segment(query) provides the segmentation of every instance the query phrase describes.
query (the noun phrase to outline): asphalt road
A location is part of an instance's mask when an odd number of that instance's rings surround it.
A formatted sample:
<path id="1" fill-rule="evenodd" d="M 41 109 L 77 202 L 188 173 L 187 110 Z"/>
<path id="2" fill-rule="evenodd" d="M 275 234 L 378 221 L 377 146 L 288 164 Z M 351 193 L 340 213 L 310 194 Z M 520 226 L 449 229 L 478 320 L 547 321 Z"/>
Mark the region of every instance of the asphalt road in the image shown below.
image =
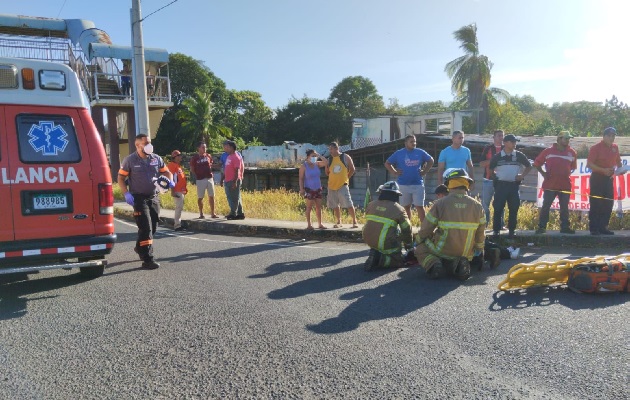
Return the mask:
<path id="1" fill-rule="evenodd" d="M 406 398 L 435 399 L 628 399 L 629 344 L 628 337 L 628 294 L 598 295 L 576 294 L 561 288 L 536 289 L 518 293 L 497 292 L 496 287 L 514 261 L 505 262 L 495 271 L 483 270 L 464 283 L 449 280 L 429 281 L 418 267 L 371 274 L 361 268 L 368 251 L 360 244 L 177 233 L 160 229 L 155 247 L 162 268 L 154 271 L 142 270 L 134 252 L 135 226 L 117 220 L 116 227 L 119 238 L 104 276 L 87 282 L 74 271 L 57 270 L 28 275 L 0 276 L 0 399 L 210 399 L 221 398 L 330 399 L 341 398 L 364 399 Z M 550 260 L 594 254 L 586 252 L 543 254 L 541 249 L 526 249 L 522 261 Z M 600 254 L 620 254 L 601 249 Z"/>

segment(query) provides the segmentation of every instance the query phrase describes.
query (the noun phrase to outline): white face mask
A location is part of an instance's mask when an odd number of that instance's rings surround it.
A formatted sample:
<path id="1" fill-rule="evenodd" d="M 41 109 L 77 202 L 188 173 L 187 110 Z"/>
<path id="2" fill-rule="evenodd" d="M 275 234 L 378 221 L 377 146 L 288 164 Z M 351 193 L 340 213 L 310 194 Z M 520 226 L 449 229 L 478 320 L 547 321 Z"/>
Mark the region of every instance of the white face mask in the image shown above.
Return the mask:
<path id="1" fill-rule="evenodd" d="M 153 145 L 151 143 L 147 143 L 144 147 L 143 150 L 145 154 L 152 154 L 153 152 Z"/>
<path id="2" fill-rule="evenodd" d="M 310 160 L 312 164 L 313 162 L 313 164 L 317 162 L 317 157 L 311 157 Z"/>

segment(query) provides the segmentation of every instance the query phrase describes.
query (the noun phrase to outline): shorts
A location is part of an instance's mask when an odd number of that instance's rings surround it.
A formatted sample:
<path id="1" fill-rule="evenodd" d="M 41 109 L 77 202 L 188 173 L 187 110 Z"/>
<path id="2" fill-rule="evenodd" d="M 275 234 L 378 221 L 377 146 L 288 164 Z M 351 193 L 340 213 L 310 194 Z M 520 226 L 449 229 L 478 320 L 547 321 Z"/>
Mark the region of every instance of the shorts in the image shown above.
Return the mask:
<path id="1" fill-rule="evenodd" d="M 305 198 L 308 200 L 312 200 L 321 199 L 322 197 L 322 188 L 321 188 L 314 190 L 307 188 L 305 188 Z"/>
<path id="2" fill-rule="evenodd" d="M 340 188 L 341 189 L 335 190 L 328 189 L 327 204 L 328 208 L 335 208 L 339 206 L 342 208 L 353 208 L 353 203 L 350 194 L 348 185 L 345 185 Z"/>
<path id="3" fill-rule="evenodd" d="M 400 185 L 400 190 L 402 194 L 400 197 L 399 204 L 404 207 L 410 206 L 412 204 L 417 207 L 423 207 L 425 200 L 425 187 L 422 185 Z"/>
<path id="4" fill-rule="evenodd" d="M 214 186 L 214 182 L 213 178 L 207 178 L 205 179 L 197 180 L 196 183 L 197 191 L 197 195 L 198 199 L 200 199 L 204 198 L 206 191 L 208 195 L 209 196 L 213 197 L 215 194 Z"/>

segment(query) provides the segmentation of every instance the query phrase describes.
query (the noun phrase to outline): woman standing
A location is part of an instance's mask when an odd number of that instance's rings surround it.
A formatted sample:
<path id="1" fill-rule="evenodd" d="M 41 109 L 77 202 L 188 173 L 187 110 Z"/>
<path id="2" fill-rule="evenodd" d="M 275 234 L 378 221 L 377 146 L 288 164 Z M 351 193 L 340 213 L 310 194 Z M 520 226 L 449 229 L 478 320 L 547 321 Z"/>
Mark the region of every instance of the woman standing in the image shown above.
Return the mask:
<path id="1" fill-rule="evenodd" d="M 315 205 L 318 224 L 319 229 L 327 229 L 322 223 L 322 189 L 320 177 L 320 168 L 324 168 L 328 163 L 326 159 L 318 154 L 311 148 L 306 151 L 306 160 L 300 168 L 299 175 L 300 195 L 305 197 L 306 205 L 306 210 L 307 230 L 313 230 L 314 228 L 311 223 L 311 212 L 313 205 Z"/>

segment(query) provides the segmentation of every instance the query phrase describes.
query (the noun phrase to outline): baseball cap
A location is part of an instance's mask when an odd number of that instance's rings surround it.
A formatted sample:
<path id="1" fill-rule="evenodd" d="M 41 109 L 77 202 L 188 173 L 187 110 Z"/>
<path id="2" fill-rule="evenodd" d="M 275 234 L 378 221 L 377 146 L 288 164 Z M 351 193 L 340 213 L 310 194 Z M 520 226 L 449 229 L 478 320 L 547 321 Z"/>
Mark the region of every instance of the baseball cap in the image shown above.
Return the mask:
<path id="1" fill-rule="evenodd" d="M 178 156 L 182 154 L 181 153 L 179 150 L 175 150 L 171 153 L 171 157 L 173 157 L 173 158 Z"/>
<path id="2" fill-rule="evenodd" d="M 223 145 L 228 145 L 235 149 L 237 148 L 235 147 L 237 147 L 235 142 L 231 140 L 225 140 L 223 143 Z"/>
<path id="3" fill-rule="evenodd" d="M 559 138 L 570 138 L 568 139 L 575 137 L 567 130 L 562 130 L 564 131 L 560 131 L 557 136 Z"/>
<path id="4" fill-rule="evenodd" d="M 605 135 L 609 134 L 613 134 L 616 135 L 617 133 L 616 129 L 613 127 L 608 127 L 604 129 L 603 134 Z"/>
<path id="5" fill-rule="evenodd" d="M 512 134 L 509 134 L 504 136 L 503 141 L 519 142 L 520 140 L 516 138 L 516 136 Z"/>

